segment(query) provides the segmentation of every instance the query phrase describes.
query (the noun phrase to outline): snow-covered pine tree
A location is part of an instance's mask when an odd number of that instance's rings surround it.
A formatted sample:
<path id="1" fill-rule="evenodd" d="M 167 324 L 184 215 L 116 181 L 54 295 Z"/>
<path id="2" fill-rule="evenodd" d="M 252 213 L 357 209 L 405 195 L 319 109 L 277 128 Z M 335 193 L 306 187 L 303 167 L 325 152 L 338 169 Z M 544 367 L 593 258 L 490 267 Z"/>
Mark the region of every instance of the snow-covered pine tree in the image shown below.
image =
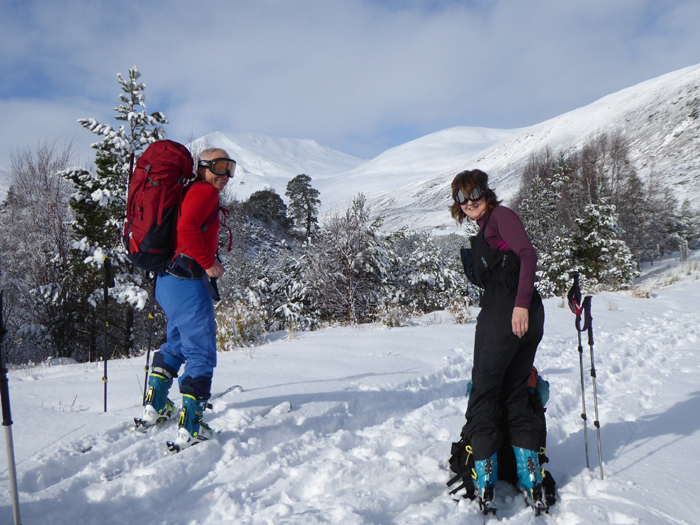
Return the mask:
<path id="1" fill-rule="evenodd" d="M 538 175 L 535 175 L 519 207 L 518 213 L 538 255 L 545 253 L 551 246 L 554 239 L 558 221 L 557 212 L 557 200 L 553 188 Z"/>
<path id="2" fill-rule="evenodd" d="M 408 251 L 398 262 L 401 266 L 400 278 L 396 282 L 397 288 L 401 290 L 404 303 L 410 307 L 412 313 L 417 314 L 426 313 L 446 308 L 453 297 L 463 295 L 465 291 L 463 279 L 436 245 L 435 240 L 426 232 L 413 232 L 407 235 Z"/>
<path id="3" fill-rule="evenodd" d="M 574 260 L 574 244 L 570 233 L 563 225 L 546 251 L 540 253 L 538 259 L 538 265 L 540 269 L 537 273 L 538 280 L 535 285 L 543 298 L 554 296 L 564 297 L 573 281 L 569 278 L 572 271 L 580 271 Z"/>
<path id="4" fill-rule="evenodd" d="M 690 201 L 686 199 L 681 206 L 679 214 L 679 218 L 681 225 L 679 234 L 687 242 L 690 249 L 695 249 L 700 247 L 700 214 L 693 210 Z"/>
<path id="5" fill-rule="evenodd" d="M 259 258 L 268 262 L 258 267 L 258 275 L 250 282 L 246 299 L 250 304 L 251 308 L 255 308 L 264 320 L 268 331 L 277 331 L 285 329 L 289 332 L 301 331 L 311 329 L 318 323 L 319 315 L 311 294 L 311 289 L 304 275 L 306 266 L 302 259 L 298 259 L 290 253 L 281 252 L 276 254 L 271 252 L 263 252 Z"/>
<path id="6" fill-rule="evenodd" d="M 671 216 L 673 212 L 672 206 L 676 205 L 675 200 L 671 203 L 667 202 L 667 195 L 668 191 L 662 179 L 652 170 L 650 170 L 646 179 L 645 192 L 644 237 L 644 241 L 643 258 L 653 263 L 662 253 L 668 233 L 666 226 L 672 223 Z"/>
<path id="7" fill-rule="evenodd" d="M 110 293 L 111 297 L 124 306 L 115 318 L 121 320 L 111 325 L 121 329 L 120 342 L 117 346 L 121 354 L 128 354 L 132 346 L 133 308 L 142 308 L 146 302 L 147 294 L 143 278 L 127 261 L 121 243 L 121 236 L 129 179 L 135 159 L 150 143 L 165 137 L 163 125 L 169 122 L 162 112 L 146 113 L 144 90 L 146 85 L 138 80 L 141 75 L 135 66 L 129 69 L 128 78 L 116 75 L 121 88 L 120 103 L 115 109 L 115 119 L 123 124 L 116 128 L 92 119 L 81 119 L 77 122 L 102 139 L 91 146 L 96 152 L 94 171 L 77 168 L 67 170 L 61 174 L 75 186 L 69 203 L 75 214 L 73 228 L 76 240 L 73 244 L 70 264 L 75 278 L 73 285 L 82 300 L 96 308 L 102 301 L 103 264 L 105 258 L 109 258 L 114 272 L 116 286 Z M 97 336 L 97 325 L 85 327 L 89 347 L 94 347 Z"/>
<path id="8" fill-rule="evenodd" d="M 680 207 L 678 201 L 669 186 L 664 187 L 664 208 L 663 212 L 659 217 L 660 227 L 666 233 L 662 247 L 663 253 L 670 252 L 677 252 L 685 240 L 681 233 L 683 230 L 683 222 L 680 216 Z"/>
<path id="9" fill-rule="evenodd" d="M 599 204 L 590 204 L 584 208 L 583 216 L 576 220 L 579 231 L 573 234 L 574 253 L 582 274 L 586 279 L 593 280 L 609 289 L 626 289 L 638 274 L 632 255 L 624 241 L 620 239 L 621 230 L 618 225 L 618 219 L 614 205 L 608 203 L 607 199 L 601 199 Z"/>
<path id="10" fill-rule="evenodd" d="M 363 194 L 358 194 L 344 214 L 337 213 L 328 217 L 313 244 L 314 249 L 306 254 L 308 280 L 313 290 L 313 294 L 325 320 L 343 320 L 355 323 L 365 322 L 372 319 L 380 298 L 377 288 L 387 276 L 391 264 L 384 251 L 379 231 L 382 221 L 380 217 L 372 217 L 366 198 Z"/>
<path id="11" fill-rule="evenodd" d="M 618 213 L 620 226 L 624 231 L 624 238 L 637 263 L 642 261 L 647 234 L 646 228 L 647 224 L 647 218 L 649 214 L 648 205 L 645 199 L 643 183 L 636 173 L 632 173 L 621 182 L 618 194 L 616 209 Z"/>
<path id="12" fill-rule="evenodd" d="M 293 219 L 296 226 L 305 229 L 306 238 L 309 238 L 318 228 L 318 212 L 321 202 L 319 198 L 320 192 L 311 186 L 311 178 L 305 174 L 301 174 L 296 176 L 288 182 L 285 195 L 290 198 L 288 210 L 288 215 Z"/>

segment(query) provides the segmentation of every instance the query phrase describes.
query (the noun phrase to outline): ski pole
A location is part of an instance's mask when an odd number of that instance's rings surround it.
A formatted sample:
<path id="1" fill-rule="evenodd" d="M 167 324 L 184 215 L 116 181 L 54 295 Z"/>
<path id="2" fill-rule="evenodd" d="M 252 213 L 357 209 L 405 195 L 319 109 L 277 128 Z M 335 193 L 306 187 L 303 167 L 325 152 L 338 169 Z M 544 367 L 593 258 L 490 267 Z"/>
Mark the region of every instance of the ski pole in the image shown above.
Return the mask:
<path id="1" fill-rule="evenodd" d="M 3 420 L 2 424 L 5 428 L 5 433 L 7 449 L 8 470 L 10 479 L 13 513 L 15 525 L 21 525 L 16 470 L 12 429 L 11 430 L 12 423 L 9 394 L 7 371 L 3 357 L 3 351 L 2 344 L 6 331 L 3 320 L 3 295 L 5 286 L 0 289 L 0 394 L 2 409 Z"/>
<path id="2" fill-rule="evenodd" d="M 588 448 L 587 425 L 587 419 L 585 399 L 583 363 L 583 350 L 581 336 L 581 329 L 580 325 L 582 308 L 581 305 L 581 294 L 579 284 L 579 272 L 572 272 L 571 276 L 573 277 L 574 282 L 567 295 L 570 309 L 576 315 L 575 326 L 577 330 L 580 373 L 581 396 L 582 406 L 582 412 L 581 417 L 583 421 L 584 440 L 586 464 L 587 469 L 590 469 Z"/>
<path id="3" fill-rule="evenodd" d="M 104 373 L 102 380 L 104 384 L 104 412 L 107 413 L 107 383 L 108 379 L 107 368 L 107 345 L 108 317 L 108 289 L 114 286 L 114 281 L 109 260 L 106 256 L 103 261 L 104 273 L 104 342 L 103 351 Z"/>
<path id="4" fill-rule="evenodd" d="M 594 362 L 594 348 L 591 308 L 592 296 L 589 295 L 585 297 L 583 304 L 584 318 L 585 318 L 584 327 L 588 332 L 588 342 L 590 350 L 591 365 L 591 369 L 590 373 L 592 378 L 594 405 L 594 412 L 595 416 L 594 425 L 596 428 L 599 457 L 600 475 L 602 481 L 604 478 L 602 459 L 602 454 L 600 428 L 600 424 L 598 414 L 597 391 L 596 378 L 596 372 Z"/>
<path id="5" fill-rule="evenodd" d="M 145 406 L 148 381 L 148 377 L 150 358 L 153 328 L 154 317 L 153 313 L 156 281 L 157 275 L 153 281 L 152 291 L 149 294 L 149 306 L 148 310 L 149 326 L 148 330 L 149 330 L 147 346 L 147 354 L 145 368 L 145 375 L 143 393 L 142 406 Z"/>
<path id="6" fill-rule="evenodd" d="M 581 315 L 576 315 L 576 325 L 578 333 L 578 347 L 580 370 L 581 397 L 582 403 L 582 412 L 581 417 L 583 421 L 586 466 L 588 470 L 590 468 L 589 461 L 588 441 L 587 432 L 587 418 L 585 398 L 584 383 L 583 360 L 583 350 L 581 338 L 581 331 L 578 330 L 580 323 Z"/>

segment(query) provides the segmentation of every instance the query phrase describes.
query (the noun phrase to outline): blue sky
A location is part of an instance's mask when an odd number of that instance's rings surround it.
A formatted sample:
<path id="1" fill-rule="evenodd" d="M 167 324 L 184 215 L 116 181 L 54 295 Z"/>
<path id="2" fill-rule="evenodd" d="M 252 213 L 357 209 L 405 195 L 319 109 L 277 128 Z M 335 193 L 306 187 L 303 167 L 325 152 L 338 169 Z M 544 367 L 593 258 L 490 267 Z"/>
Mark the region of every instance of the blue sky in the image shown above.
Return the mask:
<path id="1" fill-rule="evenodd" d="M 256 132 L 278 137 L 309 138 L 352 155 L 368 159 L 393 146 L 454 125 L 513 128 L 535 124 L 661 74 L 700 63 L 700 3 L 695 0 L 603 0 L 571 1 L 553 0 L 399 1 L 344 0 L 168 1 L 0 1 L 0 167 L 8 166 L 11 149 L 34 145 L 39 140 L 73 141 L 74 148 L 86 162 L 95 137 L 75 123 L 78 118 L 93 117 L 111 124 L 120 91 L 115 76 L 135 64 L 143 75 L 149 111 L 162 110 L 169 118 L 168 137 L 182 141 L 218 130 L 227 133 Z"/>

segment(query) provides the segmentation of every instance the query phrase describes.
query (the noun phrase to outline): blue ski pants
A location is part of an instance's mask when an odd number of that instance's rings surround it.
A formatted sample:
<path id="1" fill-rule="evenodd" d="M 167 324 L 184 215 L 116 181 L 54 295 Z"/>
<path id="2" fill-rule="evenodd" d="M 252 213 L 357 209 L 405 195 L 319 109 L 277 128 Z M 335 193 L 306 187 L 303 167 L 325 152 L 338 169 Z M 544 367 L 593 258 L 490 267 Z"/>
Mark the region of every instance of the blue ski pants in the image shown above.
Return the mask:
<path id="1" fill-rule="evenodd" d="M 203 281 L 175 277 L 166 273 L 162 273 L 157 276 L 156 291 L 156 299 L 167 316 L 167 340 L 154 355 L 152 366 L 162 366 L 176 377 L 181 366 L 185 365 L 184 374 L 179 378 L 180 391 L 199 399 L 209 399 L 213 372 L 217 360 L 216 347 L 216 328 L 213 301 L 209 292 Z"/>

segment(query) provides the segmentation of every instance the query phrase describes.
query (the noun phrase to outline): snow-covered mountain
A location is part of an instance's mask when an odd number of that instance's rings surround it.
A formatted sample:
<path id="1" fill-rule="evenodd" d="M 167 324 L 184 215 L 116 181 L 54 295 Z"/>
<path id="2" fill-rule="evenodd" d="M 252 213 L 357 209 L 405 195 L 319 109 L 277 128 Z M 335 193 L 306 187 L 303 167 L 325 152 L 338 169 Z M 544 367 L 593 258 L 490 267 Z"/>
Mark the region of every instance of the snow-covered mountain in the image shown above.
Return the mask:
<path id="1" fill-rule="evenodd" d="M 311 140 L 277 139 L 255 134 L 229 135 L 214 133 L 195 141 L 195 146 L 203 144 L 225 147 L 240 162 L 236 177 L 230 186 L 240 200 L 259 189 L 272 186 L 283 197 L 287 181 L 301 172 L 312 177 L 314 187 L 320 190 L 323 211 L 346 206 L 359 191 L 369 198 L 375 212 L 385 215 L 385 228 L 396 229 L 405 226 L 448 233 L 457 229 L 446 210 L 450 203 L 449 186 L 455 174 L 465 169 L 479 168 L 490 174 L 492 185 L 500 197 L 507 200 L 517 192 L 522 171 L 531 156 L 548 148 L 554 152 L 579 148 L 598 133 L 620 131 L 630 144 L 630 159 L 644 181 L 651 176 L 661 178 L 671 186 L 680 200 L 700 198 L 700 65 L 695 65 L 639 84 L 607 96 L 591 104 L 530 127 L 513 130 L 503 130 L 468 127 L 454 127 L 428 135 L 388 150 L 367 162 L 324 147 Z"/>
<path id="2" fill-rule="evenodd" d="M 450 203 L 449 185 L 455 174 L 465 169 L 480 168 L 490 174 L 492 187 L 506 200 L 516 192 L 522 172 L 530 157 L 548 147 L 553 153 L 579 147 L 600 132 L 621 131 L 630 145 L 630 157 L 641 178 L 660 177 L 674 189 L 679 199 L 700 200 L 700 65 L 695 65 L 639 84 L 607 96 L 591 104 L 530 127 L 513 130 L 503 130 L 469 127 L 454 127 L 431 134 L 387 150 L 373 159 L 366 161 L 329 148 L 307 139 L 277 139 L 261 134 L 242 134 L 226 135 L 217 131 L 190 143 L 193 151 L 215 146 L 225 148 L 239 162 L 235 178 L 226 190 L 239 199 L 244 199 L 257 190 L 273 188 L 284 198 L 287 182 L 300 173 L 308 174 L 321 193 L 322 211 L 346 206 L 360 191 L 369 198 L 375 212 L 385 215 L 385 228 L 396 229 L 405 226 L 447 233 L 457 228 L 446 211 Z M 0 171 L 0 197 L 6 193 L 8 177 Z"/>
<path id="3" fill-rule="evenodd" d="M 439 173 L 467 162 L 480 152 L 493 145 L 517 135 L 518 130 L 504 130 L 469 127 L 464 126 L 446 129 L 390 149 L 368 162 L 320 145 L 313 140 L 291 139 L 276 139 L 262 134 L 243 134 L 227 135 L 220 132 L 213 133 L 192 142 L 189 147 L 196 152 L 208 147 L 222 147 L 232 155 L 238 163 L 234 179 L 227 189 L 239 199 L 245 199 L 255 191 L 272 187 L 284 198 L 287 182 L 300 173 L 304 173 L 312 177 L 312 185 L 321 192 L 322 207 L 326 211 L 347 205 L 360 191 L 374 200 L 410 183 L 421 183 Z"/>
<path id="4" fill-rule="evenodd" d="M 470 127 L 465 126 L 449 128 L 417 139 L 390 149 L 350 171 L 318 179 L 313 184 L 321 191 L 323 204 L 332 207 L 344 205 L 360 192 L 373 199 L 383 195 L 391 195 L 399 188 L 412 184 L 424 182 L 436 174 L 465 163 L 483 150 L 518 134 L 518 130 L 506 130 Z"/>
<path id="5" fill-rule="evenodd" d="M 234 179 L 226 190 L 240 200 L 247 199 L 253 192 L 272 187 L 284 198 L 287 182 L 297 175 L 304 173 L 314 179 L 321 176 L 327 176 L 351 170 L 362 164 L 363 160 L 320 145 L 315 140 L 301 139 L 276 139 L 265 135 L 251 133 L 227 135 L 220 132 L 215 132 L 200 138 L 189 144 L 190 149 L 195 152 L 211 147 L 223 148 L 238 162 Z"/>
<path id="6" fill-rule="evenodd" d="M 449 185 L 455 174 L 464 169 L 480 168 L 490 174 L 491 184 L 501 198 L 508 199 L 517 191 L 521 174 L 530 157 L 548 147 L 556 154 L 561 150 L 579 148 L 592 137 L 602 132 L 620 131 L 630 144 L 630 159 L 644 181 L 650 176 L 661 178 L 673 188 L 678 198 L 696 200 L 700 195 L 700 65 L 696 65 L 639 84 L 603 98 L 591 104 L 530 127 L 522 129 L 512 136 L 483 150 L 469 159 L 417 182 L 396 186 L 393 193 L 375 197 L 376 208 L 386 216 L 386 226 L 397 228 L 404 225 L 451 231 L 455 227 L 445 209 L 450 203 Z"/>

